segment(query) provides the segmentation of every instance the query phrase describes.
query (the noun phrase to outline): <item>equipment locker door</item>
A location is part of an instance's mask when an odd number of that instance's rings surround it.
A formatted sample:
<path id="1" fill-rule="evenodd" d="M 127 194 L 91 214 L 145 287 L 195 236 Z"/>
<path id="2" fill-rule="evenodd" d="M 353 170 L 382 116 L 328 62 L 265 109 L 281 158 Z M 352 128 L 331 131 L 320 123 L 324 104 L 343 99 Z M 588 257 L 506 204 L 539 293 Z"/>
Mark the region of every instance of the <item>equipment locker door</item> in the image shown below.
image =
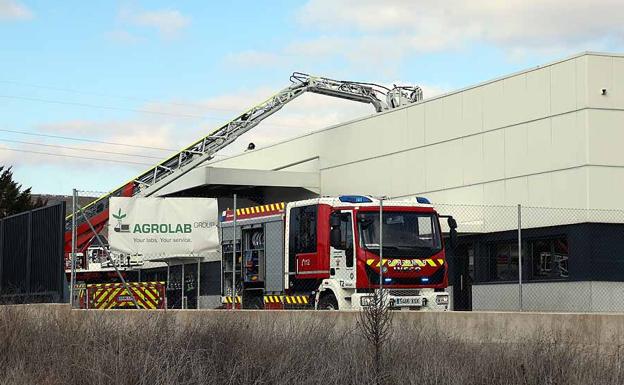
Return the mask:
<path id="1" fill-rule="evenodd" d="M 330 276 L 338 281 L 341 287 L 348 288 L 355 288 L 355 256 L 354 239 L 353 235 L 354 231 L 353 217 L 351 211 L 344 210 L 332 213 L 331 215 L 340 217 L 341 241 L 342 245 L 338 248 L 330 247 Z"/>

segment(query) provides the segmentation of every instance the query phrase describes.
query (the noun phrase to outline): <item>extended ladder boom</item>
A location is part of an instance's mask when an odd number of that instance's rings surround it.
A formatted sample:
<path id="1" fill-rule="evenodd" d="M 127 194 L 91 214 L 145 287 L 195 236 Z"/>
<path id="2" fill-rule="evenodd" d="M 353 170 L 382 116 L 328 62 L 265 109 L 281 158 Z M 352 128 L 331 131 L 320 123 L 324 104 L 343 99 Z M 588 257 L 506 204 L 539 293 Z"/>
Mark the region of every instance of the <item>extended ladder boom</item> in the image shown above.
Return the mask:
<path id="1" fill-rule="evenodd" d="M 107 220 L 108 210 L 108 198 L 112 196 L 150 196 L 202 163 L 213 158 L 215 154 L 296 98 L 306 92 L 311 92 L 364 103 L 371 103 L 378 112 L 422 100 L 422 90 L 418 87 L 394 87 L 390 89 L 376 84 L 334 80 L 295 72 L 290 79 L 292 84 L 223 125 L 210 134 L 200 139 L 189 146 L 146 171 L 117 189 L 101 197 L 84 208 L 86 216 L 90 218 L 98 217 L 98 222 Z M 71 231 L 71 214 L 66 221 L 66 231 Z M 86 224 L 81 215 L 76 218 L 79 225 Z M 94 223 L 96 229 L 101 229 L 98 223 Z M 78 238 L 80 238 L 80 226 L 78 227 Z M 66 232 L 66 251 L 68 237 Z M 68 238 L 71 242 L 71 233 Z"/>

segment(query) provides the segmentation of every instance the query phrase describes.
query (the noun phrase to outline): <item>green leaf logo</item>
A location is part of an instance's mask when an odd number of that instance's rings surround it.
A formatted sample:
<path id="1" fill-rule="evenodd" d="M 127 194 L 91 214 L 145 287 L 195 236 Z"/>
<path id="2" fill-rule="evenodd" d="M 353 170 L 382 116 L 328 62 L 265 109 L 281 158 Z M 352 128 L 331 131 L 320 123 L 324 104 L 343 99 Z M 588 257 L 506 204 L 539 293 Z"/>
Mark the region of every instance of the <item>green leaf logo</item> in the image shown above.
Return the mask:
<path id="1" fill-rule="evenodd" d="M 119 209 L 117 214 L 113 214 L 113 217 L 116 219 L 121 220 L 126 217 L 126 214 L 122 214 L 121 208 Z"/>

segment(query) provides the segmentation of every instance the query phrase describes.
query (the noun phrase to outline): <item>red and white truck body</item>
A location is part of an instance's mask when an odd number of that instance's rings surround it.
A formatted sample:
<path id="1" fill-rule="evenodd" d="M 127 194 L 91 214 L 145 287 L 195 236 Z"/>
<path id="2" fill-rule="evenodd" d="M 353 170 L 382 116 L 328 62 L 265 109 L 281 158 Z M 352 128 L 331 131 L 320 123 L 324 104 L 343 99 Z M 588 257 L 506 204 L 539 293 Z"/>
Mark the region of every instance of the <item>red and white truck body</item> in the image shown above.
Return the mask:
<path id="1" fill-rule="evenodd" d="M 425 199 L 399 201 L 384 199 L 381 217 L 379 200 L 368 196 L 348 195 L 237 209 L 236 222 L 236 241 L 234 241 L 234 211 L 226 211 L 222 219 L 223 264 L 222 265 L 224 303 L 242 302 L 242 307 L 267 308 L 311 307 L 344 310 L 361 308 L 370 304 L 372 293 L 381 287 L 386 291 L 388 304 L 391 308 L 421 310 L 448 310 L 449 303 L 446 253 L 439 222 L 439 215 Z M 381 243 L 379 239 L 380 218 L 383 224 Z"/>

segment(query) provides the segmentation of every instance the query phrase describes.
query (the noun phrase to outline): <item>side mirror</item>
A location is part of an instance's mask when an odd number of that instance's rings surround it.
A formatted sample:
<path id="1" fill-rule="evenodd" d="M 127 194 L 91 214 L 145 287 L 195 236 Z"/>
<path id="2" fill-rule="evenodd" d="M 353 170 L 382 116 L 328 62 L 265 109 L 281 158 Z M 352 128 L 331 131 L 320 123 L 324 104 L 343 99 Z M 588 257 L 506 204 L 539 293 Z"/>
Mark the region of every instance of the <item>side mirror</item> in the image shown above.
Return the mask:
<path id="1" fill-rule="evenodd" d="M 339 227 L 340 227 L 341 223 L 341 219 L 339 214 L 337 213 L 332 213 L 334 214 L 330 215 L 330 228 Z"/>
<path id="2" fill-rule="evenodd" d="M 449 233 L 449 242 L 451 249 L 454 249 L 456 247 L 457 243 L 457 232 L 455 229 L 451 229 Z"/>
<path id="3" fill-rule="evenodd" d="M 457 244 L 457 223 L 455 219 L 451 216 L 449 217 L 448 218 L 447 223 L 449 227 L 449 245 L 451 249 L 455 248 Z"/>
<path id="4" fill-rule="evenodd" d="M 455 219 L 451 216 L 449 216 L 447 222 L 448 225 L 451 230 L 453 230 L 457 229 L 457 223 Z"/>

